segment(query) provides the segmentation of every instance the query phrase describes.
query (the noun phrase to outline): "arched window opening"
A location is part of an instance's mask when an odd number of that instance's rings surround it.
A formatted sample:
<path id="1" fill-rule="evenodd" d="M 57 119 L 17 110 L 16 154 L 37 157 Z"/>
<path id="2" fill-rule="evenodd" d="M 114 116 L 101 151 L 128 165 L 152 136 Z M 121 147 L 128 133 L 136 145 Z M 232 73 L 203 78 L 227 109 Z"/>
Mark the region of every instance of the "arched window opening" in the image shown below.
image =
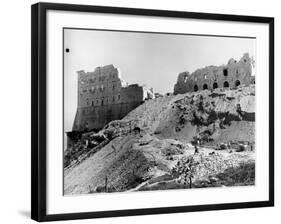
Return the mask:
<path id="1" fill-rule="evenodd" d="M 194 87 L 194 91 L 197 92 L 198 90 L 198 86 L 196 84 Z"/>
<path id="2" fill-rule="evenodd" d="M 241 85 L 239 84 L 241 84 L 239 80 L 236 80 L 235 85 L 237 87 Z"/>
<path id="3" fill-rule="evenodd" d="M 224 83 L 224 87 L 229 87 L 229 84 L 226 80 Z"/>
<path id="4" fill-rule="evenodd" d="M 203 90 L 204 90 L 208 89 L 208 85 L 206 84 L 203 85 Z"/>
<path id="5" fill-rule="evenodd" d="M 101 103 L 102 107 L 104 104 L 104 100 L 102 98 Z"/>
<path id="6" fill-rule="evenodd" d="M 218 88 L 218 84 L 216 83 L 217 82 L 213 83 L 213 89 L 214 89 Z"/>

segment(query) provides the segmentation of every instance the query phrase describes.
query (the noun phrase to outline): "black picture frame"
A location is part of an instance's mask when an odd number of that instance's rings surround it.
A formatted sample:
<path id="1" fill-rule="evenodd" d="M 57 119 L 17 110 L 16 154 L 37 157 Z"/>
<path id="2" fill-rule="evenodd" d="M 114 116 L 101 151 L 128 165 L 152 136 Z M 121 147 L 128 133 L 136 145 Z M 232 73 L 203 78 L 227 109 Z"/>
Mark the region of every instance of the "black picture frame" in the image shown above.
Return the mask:
<path id="1" fill-rule="evenodd" d="M 32 98 L 31 113 L 32 140 L 31 167 L 31 218 L 37 221 L 71 220 L 78 219 L 95 218 L 125 216 L 171 213 L 200 211 L 247 208 L 274 206 L 274 18 L 268 17 L 263 17 L 217 14 L 176 11 L 171 11 L 144 9 L 111 7 L 67 4 L 44 3 L 32 4 L 31 19 L 31 24 L 32 28 L 31 33 L 32 38 L 31 51 L 31 77 L 31 84 L 32 88 L 31 93 Z M 245 22 L 264 23 L 269 25 L 269 86 L 269 184 L 269 200 L 264 201 L 204 205 L 169 207 L 106 211 L 62 214 L 56 214 L 48 215 L 46 211 L 46 126 L 47 128 L 46 111 L 47 107 L 46 102 L 46 38 L 47 34 L 46 27 L 46 14 L 48 10 L 57 10 L 81 12 L 107 13 L 116 14 L 164 17 L 185 18 L 226 21 Z"/>

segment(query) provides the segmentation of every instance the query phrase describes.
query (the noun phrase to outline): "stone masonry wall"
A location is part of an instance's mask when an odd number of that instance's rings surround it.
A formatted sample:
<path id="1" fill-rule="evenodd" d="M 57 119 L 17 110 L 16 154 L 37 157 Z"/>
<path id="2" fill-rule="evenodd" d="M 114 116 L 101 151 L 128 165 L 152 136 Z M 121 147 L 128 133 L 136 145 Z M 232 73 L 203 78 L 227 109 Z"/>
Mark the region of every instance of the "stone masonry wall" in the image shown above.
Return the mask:
<path id="1" fill-rule="evenodd" d="M 226 88 L 230 87 L 231 88 L 236 87 L 240 85 L 247 85 L 255 83 L 255 78 L 252 74 L 253 60 L 250 58 L 248 53 L 245 53 L 242 58 L 238 61 L 231 59 L 228 61 L 227 65 L 217 66 L 210 66 L 203 68 L 197 70 L 191 74 L 188 72 L 179 73 L 178 77 L 177 82 L 174 87 L 174 94 L 179 94 L 207 89 Z"/>
<path id="2" fill-rule="evenodd" d="M 108 65 L 103 67 L 98 67 L 92 72 L 78 71 L 78 106 L 72 130 L 75 131 L 99 130 L 112 120 L 117 120 L 121 119 L 131 111 L 141 104 L 145 99 L 149 99 L 154 97 L 152 90 L 144 86 L 140 86 L 137 84 L 129 85 L 120 78 L 118 69 L 112 65 Z"/>

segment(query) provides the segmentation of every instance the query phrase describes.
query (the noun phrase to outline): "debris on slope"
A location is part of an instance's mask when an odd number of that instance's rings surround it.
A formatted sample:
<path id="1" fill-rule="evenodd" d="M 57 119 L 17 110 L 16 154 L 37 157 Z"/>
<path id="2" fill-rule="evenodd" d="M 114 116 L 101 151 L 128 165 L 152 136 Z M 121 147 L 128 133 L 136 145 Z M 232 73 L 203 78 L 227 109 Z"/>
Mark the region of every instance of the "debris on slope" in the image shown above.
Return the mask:
<path id="1" fill-rule="evenodd" d="M 190 186 L 177 181 L 181 174 L 173 171 L 177 165 L 182 168 L 186 158 L 191 156 L 197 166 L 191 177 L 193 181 L 191 187 L 234 185 L 236 180 L 245 175 L 248 184 L 253 184 L 254 160 L 253 156 L 255 132 L 255 88 L 253 84 L 247 87 L 243 86 L 235 89 L 217 89 L 213 91 L 205 90 L 199 92 L 162 96 L 155 99 L 146 101 L 121 120 L 112 121 L 97 133 L 90 132 L 84 134 L 78 143 L 65 151 L 64 161 L 65 173 L 65 194 L 82 194 L 87 193 L 162 189 L 187 188 Z M 194 155 L 194 147 L 192 143 L 195 136 L 200 140 L 199 153 Z M 243 173 L 243 166 L 250 170 L 249 175 Z M 226 174 L 232 177 L 227 179 Z"/>
<path id="2" fill-rule="evenodd" d="M 213 143 L 232 140 L 254 142 L 255 108 L 255 85 L 247 87 L 241 87 L 234 89 L 216 89 L 212 91 L 206 90 L 198 92 L 181 94 L 174 96 L 163 97 L 145 102 L 145 103 L 129 113 L 123 120 L 138 120 L 140 127 L 147 130 L 164 138 L 172 138 L 179 139 L 183 141 L 191 141 L 194 136 L 198 135 L 206 142 L 214 141 Z"/>
<path id="3" fill-rule="evenodd" d="M 76 143 L 71 147 L 66 149 L 64 153 L 64 167 L 73 166 L 81 162 L 85 159 L 93 154 L 106 145 L 109 141 L 109 139 L 104 134 L 98 133 L 88 132 L 90 133 L 83 134 L 81 140 Z"/>
<path id="4" fill-rule="evenodd" d="M 154 136 L 146 135 L 142 136 L 132 133 L 125 136 L 117 137 L 97 152 L 89 157 L 84 161 L 71 169 L 69 167 L 65 173 L 65 194 L 81 194 L 105 191 L 109 192 L 118 191 L 125 191 L 137 187 L 137 185 L 152 178 L 156 178 L 166 174 L 170 175 L 170 171 L 175 162 L 172 157 L 181 156 L 188 147 L 178 141 L 170 139 L 160 140 Z"/>

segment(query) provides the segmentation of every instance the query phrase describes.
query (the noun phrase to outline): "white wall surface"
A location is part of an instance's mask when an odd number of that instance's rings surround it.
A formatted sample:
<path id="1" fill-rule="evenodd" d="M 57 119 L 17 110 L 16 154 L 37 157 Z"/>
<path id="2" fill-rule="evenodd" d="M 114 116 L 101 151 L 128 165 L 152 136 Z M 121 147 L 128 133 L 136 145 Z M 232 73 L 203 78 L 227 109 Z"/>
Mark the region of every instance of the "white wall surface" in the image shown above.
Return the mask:
<path id="1" fill-rule="evenodd" d="M 30 6 L 37 1 L 12 0 L 1 2 L 0 12 L 1 33 L 0 37 L 1 73 L 0 89 L 1 103 L 0 116 L 1 120 L 0 125 L 0 149 L 1 153 L 0 170 L 0 223 L 36 223 L 30 219 L 30 118 L 30 13 Z M 280 66 L 280 27 L 281 20 L 280 9 L 280 1 L 274 0 L 253 1 L 237 0 L 233 1 L 219 0 L 204 1 L 200 0 L 193 1 L 181 0 L 92 0 L 71 0 L 65 1 L 61 0 L 60 3 L 70 3 L 141 8 L 147 8 L 169 10 L 178 10 L 200 12 L 234 14 L 275 17 L 275 124 L 275 154 L 276 206 L 272 208 L 264 208 L 232 210 L 162 215 L 141 216 L 90 220 L 78 220 L 59 223 L 101 223 L 105 224 L 114 223 L 128 224 L 133 223 L 174 223 L 178 222 L 185 223 L 225 223 L 229 224 L 236 223 L 280 223 L 281 214 L 280 193 L 281 180 L 280 175 L 280 149 L 281 145 L 280 130 L 281 122 L 279 114 L 281 113 L 281 104 L 278 98 L 281 94 Z"/>

